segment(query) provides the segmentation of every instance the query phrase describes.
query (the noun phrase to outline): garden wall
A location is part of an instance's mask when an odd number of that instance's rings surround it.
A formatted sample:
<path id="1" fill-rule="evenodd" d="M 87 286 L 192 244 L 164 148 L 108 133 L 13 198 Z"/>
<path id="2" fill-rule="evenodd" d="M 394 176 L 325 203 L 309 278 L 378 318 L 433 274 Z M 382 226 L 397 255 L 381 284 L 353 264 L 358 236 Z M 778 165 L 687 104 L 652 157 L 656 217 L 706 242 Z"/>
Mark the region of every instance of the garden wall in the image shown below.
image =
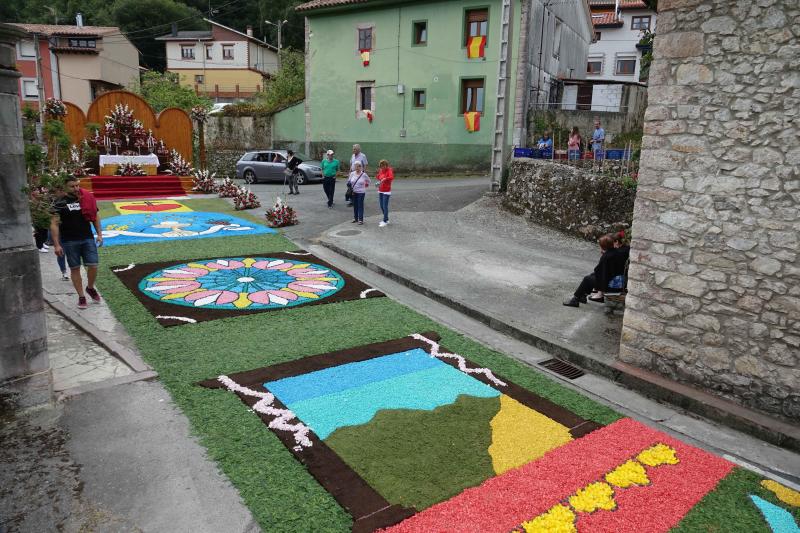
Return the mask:
<path id="1" fill-rule="evenodd" d="M 272 120 L 271 116 L 233 116 L 211 115 L 205 127 L 205 136 L 206 146 L 209 151 L 218 150 L 238 150 L 242 152 L 253 149 L 267 149 L 272 148 L 271 125 Z"/>
<path id="2" fill-rule="evenodd" d="M 534 222 L 574 235 L 593 240 L 605 233 L 630 227 L 633 216 L 633 208 L 636 191 L 635 187 L 625 187 L 619 179 L 568 165 L 533 159 L 517 158 L 512 162 L 506 191 L 503 202 L 505 207 L 514 212 L 527 216 Z"/>

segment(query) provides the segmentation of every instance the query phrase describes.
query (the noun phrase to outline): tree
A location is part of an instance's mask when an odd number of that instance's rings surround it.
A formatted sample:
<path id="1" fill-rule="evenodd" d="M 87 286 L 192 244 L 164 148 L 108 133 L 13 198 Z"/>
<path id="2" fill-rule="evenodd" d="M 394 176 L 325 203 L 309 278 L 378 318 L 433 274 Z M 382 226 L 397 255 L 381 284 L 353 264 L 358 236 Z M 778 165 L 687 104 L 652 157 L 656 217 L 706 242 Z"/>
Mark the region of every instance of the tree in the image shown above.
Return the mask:
<path id="1" fill-rule="evenodd" d="M 304 55 L 300 52 L 290 49 L 283 49 L 281 53 L 281 67 L 265 84 L 264 91 L 258 95 L 257 99 L 259 104 L 272 111 L 297 102 L 304 98 L 305 85 L 304 64 Z"/>
<path id="2" fill-rule="evenodd" d="M 210 108 L 212 104 L 211 100 L 205 97 L 196 95 L 191 88 L 179 86 L 179 78 L 177 74 L 168 72 L 163 73 L 155 72 L 147 72 L 142 75 L 140 83 L 135 92 L 141 95 L 157 113 L 169 107 L 177 107 L 189 111 L 192 107 L 199 106 Z"/>
<path id="3" fill-rule="evenodd" d="M 206 25 L 202 20 L 202 13 L 195 9 L 173 0 L 117 0 L 113 5 L 113 17 L 117 24 L 139 50 L 142 56 L 142 63 L 149 68 L 162 71 L 166 66 L 165 47 L 163 42 L 155 41 L 155 37 L 167 34 L 171 31 L 171 23 L 177 21 L 178 28 L 187 30 L 196 29 L 204 29 Z"/>

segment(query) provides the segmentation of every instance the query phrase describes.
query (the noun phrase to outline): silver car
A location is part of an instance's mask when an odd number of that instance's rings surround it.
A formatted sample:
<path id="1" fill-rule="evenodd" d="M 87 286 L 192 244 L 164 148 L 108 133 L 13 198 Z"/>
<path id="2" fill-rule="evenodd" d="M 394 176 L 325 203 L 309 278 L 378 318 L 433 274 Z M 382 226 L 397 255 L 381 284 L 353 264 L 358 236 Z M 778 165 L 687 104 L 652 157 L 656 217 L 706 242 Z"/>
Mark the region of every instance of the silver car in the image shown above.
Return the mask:
<path id="1" fill-rule="evenodd" d="M 242 179 L 248 184 L 257 183 L 261 181 L 282 181 L 286 178 L 284 172 L 286 168 L 287 150 L 260 150 L 245 153 L 236 164 L 236 177 Z M 321 161 L 309 160 L 303 154 L 295 153 L 303 162 L 298 166 L 299 172 L 296 183 L 301 184 L 316 181 L 322 181 Z"/>

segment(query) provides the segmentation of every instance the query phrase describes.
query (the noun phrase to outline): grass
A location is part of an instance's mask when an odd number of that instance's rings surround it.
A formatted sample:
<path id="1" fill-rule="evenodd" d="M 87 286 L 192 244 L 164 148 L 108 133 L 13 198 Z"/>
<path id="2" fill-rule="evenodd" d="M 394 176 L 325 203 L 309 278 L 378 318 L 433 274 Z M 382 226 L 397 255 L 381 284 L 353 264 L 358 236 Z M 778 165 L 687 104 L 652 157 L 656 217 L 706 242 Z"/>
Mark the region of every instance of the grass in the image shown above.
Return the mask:
<path id="1" fill-rule="evenodd" d="M 233 394 L 202 388 L 194 383 L 213 376 L 243 371 L 326 352 L 405 336 L 414 332 L 434 330 L 442 335 L 442 345 L 569 409 L 583 417 L 606 425 L 618 419 L 621 415 L 557 383 L 520 362 L 485 347 L 386 297 L 305 307 L 163 328 L 109 270 L 111 266 L 202 257 L 239 256 L 250 253 L 298 249 L 281 234 L 217 238 L 101 248 L 101 272 L 97 283 L 114 314 L 133 337 L 144 359 L 155 369 L 177 405 L 188 416 L 194 433 L 235 486 L 264 531 L 287 531 L 348 532 L 352 522 L 348 515 L 253 413 Z M 707 523 L 730 524 L 723 514 L 730 511 L 732 497 L 743 508 L 742 494 L 752 486 L 753 479 L 744 477 L 722 482 L 719 490 L 706 497 L 701 507 L 694 509 L 676 531 L 715 531 L 705 527 Z M 235 213 L 227 202 L 214 199 L 185 200 L 192 209 Z M 101 202 L 101 213 L 108 212 L 109 202 Z M 755 520 L 750 512 L 746 524 Z"/>

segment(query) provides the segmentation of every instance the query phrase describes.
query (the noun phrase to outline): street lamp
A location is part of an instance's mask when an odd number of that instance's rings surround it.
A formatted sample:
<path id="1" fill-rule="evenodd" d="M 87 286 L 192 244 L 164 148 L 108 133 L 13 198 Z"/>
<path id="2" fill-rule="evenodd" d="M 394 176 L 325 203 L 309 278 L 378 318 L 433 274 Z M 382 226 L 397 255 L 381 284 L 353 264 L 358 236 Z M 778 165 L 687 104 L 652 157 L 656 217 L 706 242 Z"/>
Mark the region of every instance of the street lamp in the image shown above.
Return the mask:
<path id="1" fill-rule="evenodd" d="M 266 19 L 264 22 L 271 25 L 275 26 L 277 29 L 277 46 L 278 54 L 277 52 L 278 69 L 280 69 L 281 63 L 280 50 L 281 52 L 281 30 L 283 25 L 288 23 L 288 20 L 283 20 L 276 23 L 272 22 Z"/>

